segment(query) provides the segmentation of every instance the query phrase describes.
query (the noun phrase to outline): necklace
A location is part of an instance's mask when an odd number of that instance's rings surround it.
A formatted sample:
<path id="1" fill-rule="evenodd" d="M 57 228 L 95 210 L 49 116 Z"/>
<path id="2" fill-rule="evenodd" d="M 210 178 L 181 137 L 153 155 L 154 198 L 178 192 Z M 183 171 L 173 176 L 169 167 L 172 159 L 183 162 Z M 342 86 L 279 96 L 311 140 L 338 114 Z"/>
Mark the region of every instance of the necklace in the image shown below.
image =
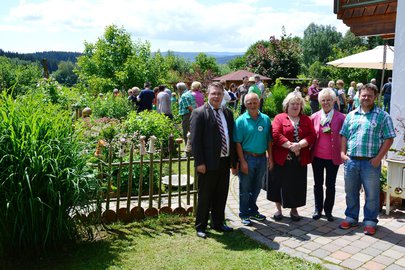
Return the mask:
<path id="1" fill-rule="evenodd" d="M 299 116 L 294 117 L 290 116 L 288 116 L 290 120 L 294 122 L 298 122 L 300 118 Z"/>

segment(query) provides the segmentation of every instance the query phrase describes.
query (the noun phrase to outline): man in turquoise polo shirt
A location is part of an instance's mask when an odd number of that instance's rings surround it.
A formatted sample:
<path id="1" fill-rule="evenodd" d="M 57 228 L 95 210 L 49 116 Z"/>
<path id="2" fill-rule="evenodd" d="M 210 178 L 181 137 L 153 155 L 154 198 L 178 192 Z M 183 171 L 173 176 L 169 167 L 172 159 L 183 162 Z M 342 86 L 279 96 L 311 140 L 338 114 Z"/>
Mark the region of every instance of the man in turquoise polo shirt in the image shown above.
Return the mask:
<path id="1" fill-rule="evenodd" d="M 234 134 L 233 139 L 236 144 L 236 148 L 239 161 L 239 195 L 240 211 L 239 215 L 242 223 L 247 226 L 251 225 L 251 219 L 261 221 L 266 219 L 265 215 L 260 214 L 256 202 L 261 189 L 264 177 L 267 169 L 272 169 L 273 165 L 273 160 L 271 152 L 272 141 L 271 130 L 271 122 L 269 117 L 259 111 L 260 101 L 258 95 L 254 93 L 250 93 L 245 96 L 244 101 L 247 111 L 238 118 L 235 123 Z"/>

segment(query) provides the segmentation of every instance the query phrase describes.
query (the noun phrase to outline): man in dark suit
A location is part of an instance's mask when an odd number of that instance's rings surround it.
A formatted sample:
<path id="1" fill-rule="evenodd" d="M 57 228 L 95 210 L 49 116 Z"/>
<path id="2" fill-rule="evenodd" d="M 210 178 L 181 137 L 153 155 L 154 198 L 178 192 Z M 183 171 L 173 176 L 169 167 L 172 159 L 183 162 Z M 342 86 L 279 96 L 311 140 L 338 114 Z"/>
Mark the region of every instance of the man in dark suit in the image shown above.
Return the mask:
<path id="1" fill-rule="evenodd" d="M 195 165 L 198 175 L 198 202 L 196 220 L 195 226 L 197 231 L 197 237 L 206 238 L 206 230 L 211 212 L 211 227 L 218 231 L 228 232 L 234 230 L 225 224 L 225 208 L 229 186 L 229 170 L 231 166 L 236 174 L 236 152 L 234 143 L 232 142 L 234 122 L 232 111 L 224 107 L 220 107 L 224 94 L 223 86 L 219 83 L 215 82 L 208 86 L 208 102 L 202 106 L 192 111 L 191 119 L 190 136 Z"/>

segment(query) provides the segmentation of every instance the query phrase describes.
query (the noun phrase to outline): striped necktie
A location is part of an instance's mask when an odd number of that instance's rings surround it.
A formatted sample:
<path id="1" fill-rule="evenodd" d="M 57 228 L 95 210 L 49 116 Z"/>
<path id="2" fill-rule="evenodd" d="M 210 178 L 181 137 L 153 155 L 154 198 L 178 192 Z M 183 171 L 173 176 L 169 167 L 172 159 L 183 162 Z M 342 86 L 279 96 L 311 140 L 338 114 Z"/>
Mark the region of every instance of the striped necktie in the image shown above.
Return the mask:
<path id="1" fill-rule="evenodd" d="M 221 156 L 227 156 L 227 145 L 226 138 L 224 130 L 222 123 L 221 117 L 219 111 L 219 109 L 214 109 L 216 119 L 221 136 Z"/>

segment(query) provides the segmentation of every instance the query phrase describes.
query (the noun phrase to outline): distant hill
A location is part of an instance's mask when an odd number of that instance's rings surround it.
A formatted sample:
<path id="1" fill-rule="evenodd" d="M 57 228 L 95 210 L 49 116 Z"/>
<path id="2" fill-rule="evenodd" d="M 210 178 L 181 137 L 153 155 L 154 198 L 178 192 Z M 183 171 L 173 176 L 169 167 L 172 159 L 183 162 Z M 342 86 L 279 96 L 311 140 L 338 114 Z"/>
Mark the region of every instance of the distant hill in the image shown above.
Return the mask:
<path id="1" fill-rule="evenodd" d="M 70 61 L 76 63 L 78 57 L 82 55 L 82 53 L 75 52 L 49 51 L 30 53 L 6 52 L 0 49 L 0 56 L 5 56 L 9 58 L 17 58 L 28 61 L 35 62 L 37 61 L 41 63 L 43 59 L 47 60 L 49 72 L 51 73 L 57 70 L 60 61 Z M 218 64 L 225 64 L 236 57 L 244 55 L 243 53 L 229 52 L 204 52 L 206 55 L 215 57 Z M 201 52 L 178 52 L 172 51 L 173 54 L 177 56 L 182 57 L 192 62 L 196 59 L 194 58 Z M 162 52 L 162 56 L 166 56 L 169 52 Z"/>
<path id="2" fill-rule="evenodd" d="M 231 60 L 239 56 L 243 56 L 243 53 L 231 52 L 204 52 L 206 55 L 215 57 L 217 61 L 218 64 L 225 64 Z M 195 58 L 200 52 L 183 52 L 171 51 L 174 55 L 185 58 L 191 62 L 194 62 Z M 167 56 L 168 52 L 161 52 L 163 56 Z"/>
<path id="3" fill-rule="evenodd" d="M 75 52 L 52 51 L 29 53 L 4 52 L 1 48 L 0 51 L 0 56 L 5 56 L 9 58 L 20 58 L 18 59 L 34 62 L 38 61 L 41 63 L 43 59 L 47 59 L 48 67 L 50 73 L 58 69 L 58 65 L 60 61 L 70 61 L 76 64 L 77 60 L 77 57 L 82 55 L 81 53 Z"/>

